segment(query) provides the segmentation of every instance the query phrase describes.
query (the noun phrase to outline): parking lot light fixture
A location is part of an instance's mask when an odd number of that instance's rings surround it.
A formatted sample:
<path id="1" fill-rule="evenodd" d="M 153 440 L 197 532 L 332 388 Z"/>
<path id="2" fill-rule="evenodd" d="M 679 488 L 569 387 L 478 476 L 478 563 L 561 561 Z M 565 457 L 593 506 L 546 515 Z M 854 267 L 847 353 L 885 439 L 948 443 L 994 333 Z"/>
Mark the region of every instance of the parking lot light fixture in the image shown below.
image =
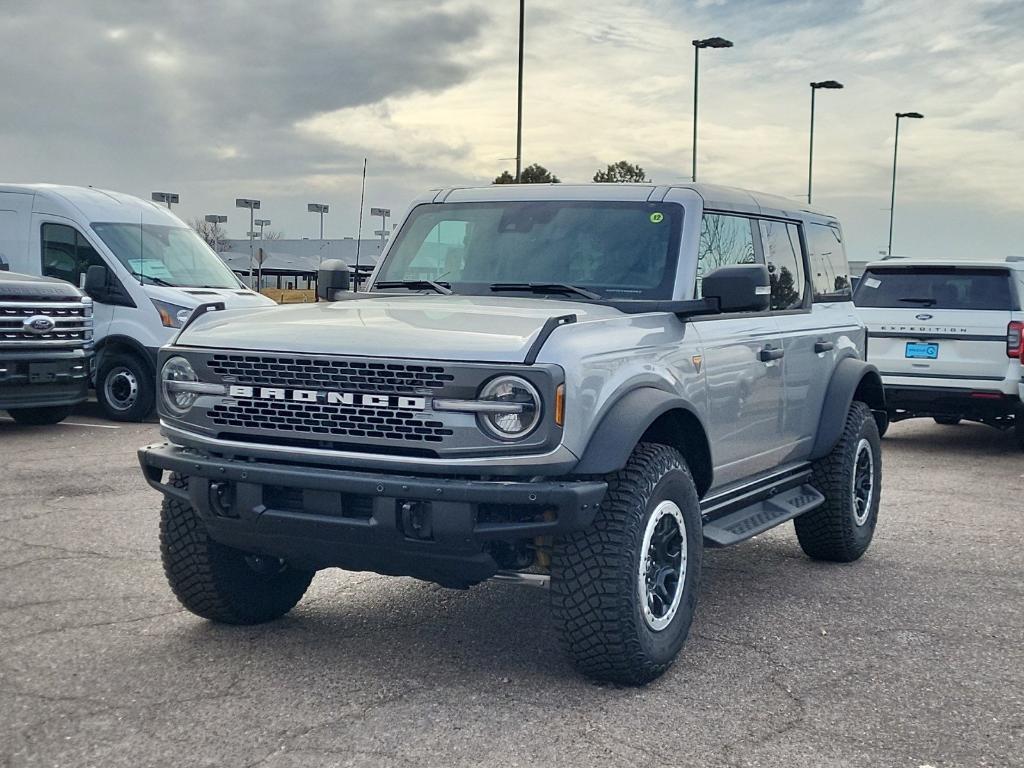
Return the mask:
<path id="1" fill-rule="evenodd" d="M 896 122 L 894 145 L 894 154 L 892 178 L 889 231 L 887 253 L 890 258 L 893 254 L 892 249 L 896 184 L 898 153 L 899 129 L 901 119 L 923 119 L 924 115 L 918 112 L 903 112 L 895 114 Z"/>
<path id="2" fill-rule="evenodd" d="M 209 214 L 204 216 L 204 219 L 207 223 L 212 224 L 211 231 L 213 239 L 213 248 L 215 252 L 218 251 L 219 239 L 218 241 L 219 225 L 227 222 L 227 215 L 215 215 Z"/>
<path id="3" fill-rule="evenodd" d="M 164 203 L 169 210 L 172 204 L 176 204 L 180 202 L 179 193 L 159 192 L 153 192 L 151 195 L 151 199 L 155 202 Z"/>
<path id="4" fill-rule="evenodd" d="M 267 219 L 258 219 L 254 221 L 255 225 L 259 227 L 259 237 L 261 241 L 263 238 L 264 227 L 271 225 L 271 220 Z"/>
<path id="5" fill-rule="evenodd" d="M 260 201 L 256 199 L 238 198 L 235 202 L 237 208 L 249 209 L 250 213 L 250 225 L 248 234 L 250 242 L 249 282 L 251 288 L 253 282 L 255 253 L 254 252 L 254 211 L 260 209 Z"/>
<path id="6" fill-rule="evenodd" d="M 319 239 L 322 241 L 324 237 L 324 214 L 329 212 L 329 204 L 310 203 L 306 206 L 308 212 L 318 213 L 320 217 L 320 235 Z"/>
<path id="7" fill-rule="evenodd" d="M 810 131 L 809 148 L 808 191 L 807 195 L 809 205 L 812 201 L 812 186 L 813 164 L 814 138 L 815 116 L 815 94 L 818 89 L 842 89 L 844 85 L 835 80 L 824 80 L 826 81 L 810 82 L 811 95 Z"/>
<path id="8" fill-rule="evenodd" d="M 702 48 L 732 48 L 734 43 L 721 37 L 711 37 L 692 41 L 695 52 L 693 97 L 693 130 L 692 153 L 692 181 L 696 183 L 697 175 L 697 136 L 698 112 L 699 53 Z"/>

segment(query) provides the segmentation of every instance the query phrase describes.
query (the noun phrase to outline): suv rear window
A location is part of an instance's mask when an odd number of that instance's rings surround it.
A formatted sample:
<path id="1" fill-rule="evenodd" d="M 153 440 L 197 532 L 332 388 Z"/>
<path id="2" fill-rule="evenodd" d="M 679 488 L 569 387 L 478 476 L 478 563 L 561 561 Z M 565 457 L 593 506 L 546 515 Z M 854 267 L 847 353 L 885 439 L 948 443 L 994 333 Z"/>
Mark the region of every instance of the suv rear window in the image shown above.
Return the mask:
<path id="1" fill-rule="evenodd" d="M 922 308 L 972 310 L 1010 310 L 1015 308 L 1009 272 L 1004 270 L 925 267 L 921 268 L 882 268 L 867 271 L 859 283 L 854 300 L 857 306 L 872 308 Z"/>

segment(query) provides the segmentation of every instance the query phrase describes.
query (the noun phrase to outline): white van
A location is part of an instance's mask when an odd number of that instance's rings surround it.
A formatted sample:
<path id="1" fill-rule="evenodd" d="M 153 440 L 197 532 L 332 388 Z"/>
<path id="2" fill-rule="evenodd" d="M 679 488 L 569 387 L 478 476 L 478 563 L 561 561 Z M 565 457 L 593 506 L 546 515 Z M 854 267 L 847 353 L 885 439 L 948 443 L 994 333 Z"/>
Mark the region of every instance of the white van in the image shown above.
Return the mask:
<path id="1" fill-rule="evenodd" d="M 869 263 L 855 293 L 855 303 L 869 330 L 868 360 L 881 371 L 890 421 L 929 416 L 939 423 L 952 426 L 963 420 L 981 422 L 1004 430 L 1014 426 L 1018 440 L 1024 449 L 1024 418 L 1022 408 L 1022 358 L 1024 354 L 1024 262 L 1013 259 L 1005 261 L 951 261 L 903 259 Z"/>
<path id="2" fill-rule="evenodd" d="M 197 234 L 165 207 L 124 194 L 99 189 L 45 184 L 0 184 L 0 259 L 11 271 L 60 278 L 85 289 L 88 268 L 97 266 L 87 291 L 93 300 L 96 352 L 93 377 L 99 402 L 108 417 L 125 422 L 145 419 L 155 404 L 155 362 L 158 348 L 168 342 L 198 304 L 221 301 L 229 308 L 273 305 L 272 301 L 246 288 Z"/>

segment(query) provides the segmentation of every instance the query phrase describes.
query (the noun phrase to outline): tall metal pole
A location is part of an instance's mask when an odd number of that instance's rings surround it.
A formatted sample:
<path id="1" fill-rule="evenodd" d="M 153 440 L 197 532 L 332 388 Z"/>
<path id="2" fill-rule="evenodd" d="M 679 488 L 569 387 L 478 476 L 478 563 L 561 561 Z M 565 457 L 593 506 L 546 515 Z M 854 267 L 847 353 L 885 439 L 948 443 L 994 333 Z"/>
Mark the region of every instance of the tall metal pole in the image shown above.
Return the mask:
<path id="1" fill-rule="evenodd" d="M 324 213 L 321 208 L 320 215 L 320 236 L 319 238 L 322 242 L 323 238 L 324 218 Z"/>
<path id="2" fill-rule="evenodd" d="M 361 233 L 365 195 L 365 190 L 367 163 L 367 159 L 364 157 L 364 162 L 362 180 L 362 187 L 359 214 L 359 221 L 357 235 L 357 245 L 355 267 L 355 273 L 354 290 L 358 292 L 360 283 L 359 267 L 360 257 Z"/>
<path id="3" fill-rule="evenodd" d="M 254 241 L 253 237 L 254 233 L 254 208 L 250 206 L 250 226 L 249 230 L 250 248 L 250 272 L 249 276 L 250 282 L 250 287 L 253 287 L 254 265 Z"/>
<path id="4" fill-rule="evenodd" d="M 890 258 L 892 254 L 893 227 L 894 225 L 894 213 L 897 167 L 898 149 L 899 127 L 900 115 L 896 114 L 896 124 L 894 146 L 894 154 L 891 195 L 889 233 L 887 250 L 887 254 Z"/>
<path id="5" fill-rule="evenodd" d="M 520 0 L 519 35 L 518 76 L 518 95 L 517 128 L 516 171 L 515 181 L 520 184 L 522 172 L 522 139 L 523 105 L 524 59 L 525 25 L 525 0 Z"/>
<path id="6" fill-rule="evenodd" d="M 812 201 L 812 185 L 813 163 L 814 141 L 815 105 L 815 99 L 816 89 L 812 84 L 811 91 L 810 133 L 809 146 L 808 186 L 807 200 L 810 205 Z"/>
<path id="7" fill-rule="evenodd" d="M 694 85 L 693 90 L 694 99 L 693 106 L 693 120 L 692 159 L 692 181 L 696 183 L 697 175 L 697 165 L 698 101 L 699 56 L 700 47 L 695 45 Z"/>

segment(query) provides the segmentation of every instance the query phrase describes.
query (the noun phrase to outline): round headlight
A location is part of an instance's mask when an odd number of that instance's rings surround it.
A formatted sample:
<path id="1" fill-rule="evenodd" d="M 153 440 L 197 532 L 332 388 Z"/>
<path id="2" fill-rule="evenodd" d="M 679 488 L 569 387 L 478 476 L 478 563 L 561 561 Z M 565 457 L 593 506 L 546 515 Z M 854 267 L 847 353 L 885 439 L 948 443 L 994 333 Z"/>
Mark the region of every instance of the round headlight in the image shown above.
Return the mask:
<path id="1" fill-rule="evenodd" d="M 171 411 L 178 414 L 184 414 L 193 406 L 199 395 L 194 391 L 187 391 L 174 386 L 178 382 L 197 382 L 198 378 L 189 361 L 182 357 L 172 357 L 166 361 L 161 371 L 161 386 L 164 402 Z"/>
<path id="2" fill-rule="evenodd" d="M 524 379 L 516 376 L 501 376 L 487 382 L 480 392 L 479 399 L 486 401 L 492 401 L 496 404 L 518 406 L 505 411 L 485 412 L 479 414 L 479 421 L 484 430 L 500 440 L 512 440 L 524 438 L 535 429 L 541 418 L 541 399 L 535 387 Z"/>

